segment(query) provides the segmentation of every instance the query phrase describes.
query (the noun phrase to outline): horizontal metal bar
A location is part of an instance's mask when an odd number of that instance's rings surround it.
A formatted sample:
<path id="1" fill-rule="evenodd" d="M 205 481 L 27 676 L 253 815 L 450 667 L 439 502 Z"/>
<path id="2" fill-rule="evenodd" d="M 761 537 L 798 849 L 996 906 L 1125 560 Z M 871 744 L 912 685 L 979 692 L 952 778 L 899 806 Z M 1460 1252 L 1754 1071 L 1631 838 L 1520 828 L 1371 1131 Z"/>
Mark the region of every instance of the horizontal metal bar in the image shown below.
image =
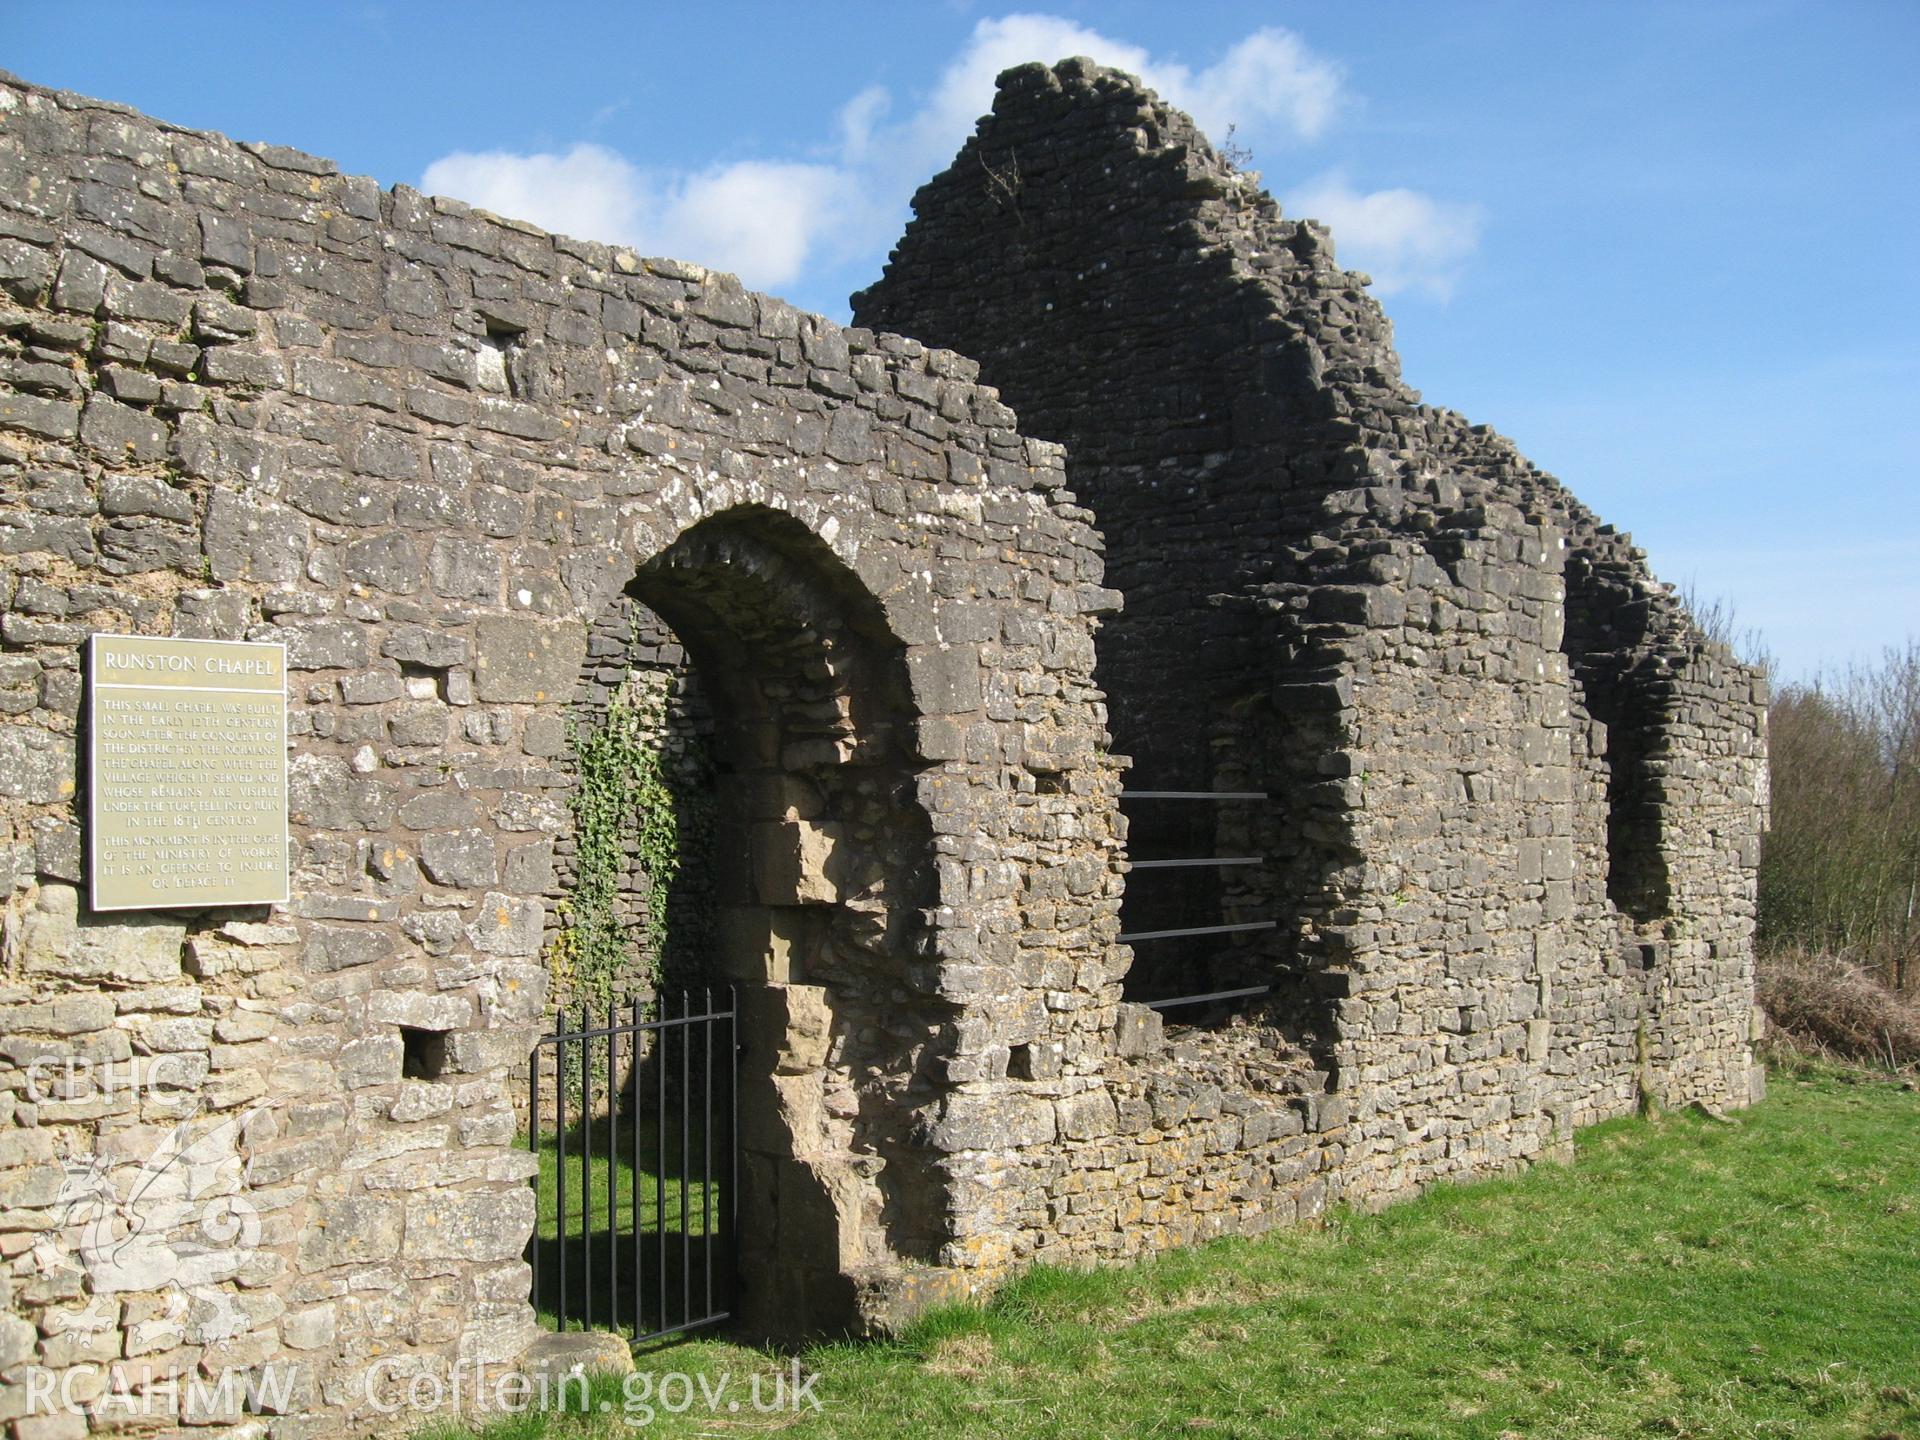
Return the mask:
<path id="1" fill-rule="evenodd" d="M 1149 1009 L 1161 1009 L 1209 1002 L 1266 995 L 1272 993 L 1273 986 L 1260 986 L 1203 994 L 1191 995 L 1153 1001 L 1141 1002 Z"/>
<path id="2" fill-rule="evenodd" d="M 1135 790 L 1123 789 L 1120 796 L 1122 800 L 1137 799 L 1215 801 L 1242 801 L 1265 800 L 1269 798 L 1268 792 L 1222 792 L 1166 790 Z"/>
<path id="3" fill-rule="evenodd" d="M 1277 928 L 1277 921 L 1269 921 L 1207 926 L 1120 934 L 1117 938 L 1119 942 L 1126 943 L 1155 939 L 1270 930 Z"/>
<path id="4" fill-rule="evenodd" d="M 637 1348 L 642 1345 L 665 1337 L 717 1324 L 731 1318 L 731 1311 L 719 1311 L 703 1317 L 637 1336 L 632 1340 L 630 1348 Z"/>
<path id="5" fill-rule="evenodd" d="M 1260 865 L 1265 863 L 1264 857 L 1225 857 L 1178 859 L 1137 860 L 1129 862 L 1132 869 L 1182 868 L 1248 865 Z"/>
<path id="6" fill-rule="evenodd" d="M 542 1036 L 537 1043 L 552 1044 L 615 1035 L 629 1035 L 651 1030 L 659 1030 L 733 1018 L 734 1012 L 730 1010 L 691 1016 L 681 1016 L 637 1022 L 626 1022 L 609 1027 L 552 1033 Z"/>

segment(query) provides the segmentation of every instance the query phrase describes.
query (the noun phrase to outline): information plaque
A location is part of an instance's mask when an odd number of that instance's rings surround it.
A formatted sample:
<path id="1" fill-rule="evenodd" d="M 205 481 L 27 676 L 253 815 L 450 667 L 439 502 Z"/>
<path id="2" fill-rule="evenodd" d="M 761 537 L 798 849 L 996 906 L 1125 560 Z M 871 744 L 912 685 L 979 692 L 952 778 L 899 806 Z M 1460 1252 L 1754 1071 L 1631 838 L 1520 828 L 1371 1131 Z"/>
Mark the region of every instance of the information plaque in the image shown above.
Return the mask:
<path id="1" fill-rule="evenodd" d="M 92 908 L 98 911 L 272 903 L 288 899 L 288 868 L 285 645 L 95 634 L 89 658 L 90 886 Z"/>

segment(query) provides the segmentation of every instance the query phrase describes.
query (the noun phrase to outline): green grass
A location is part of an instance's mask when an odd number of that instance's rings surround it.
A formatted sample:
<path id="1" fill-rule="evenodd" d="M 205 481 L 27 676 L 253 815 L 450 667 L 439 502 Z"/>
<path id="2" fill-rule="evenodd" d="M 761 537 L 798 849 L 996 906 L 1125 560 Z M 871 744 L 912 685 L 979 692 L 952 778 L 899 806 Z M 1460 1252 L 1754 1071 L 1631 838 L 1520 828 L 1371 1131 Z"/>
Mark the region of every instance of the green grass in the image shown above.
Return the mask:
<path id="1" fill-rule="evenodd" d="M 802 1355 L 823 1410 L 793 1423 L 749 1411 L 656 1416 L 655 1433 L 728 1435 L 780 1430 L 804 1437 L 995 1436 L 1612 1437 L 1659 1436 L 1920 1437 L 1920 1095 L 1829 1073 L 1776 1078 L 1773 1098 L 1727 1124 L 1691 1115 L 1615 1122 L 1581 1133 L 1577 1162 L 1502 1181 L 1442 1189 L 1376 1216 L 1337 1213 L 1326 1226 L 1177 1252 L 1125 1271 L 1031 1271 L 984 1307 L 939 1311 L 895 1343 L 821 1345 Z M 788 1364 L 766 1352 L 707 1339 L 642 1354 L 641 1370 L 731 1376 L 735 1388 Z M 601 1384 L 610 1415 L 520 1417 L 481 1432 L 490 1440 L 626 1435 L 618 1390 Z"/>
<path id="2" fill-rule="evenodd" d="M 634 1227 L 633 1190 L 637 1176 L 640 1187 L 639 1217 L 642 1229 L 652 1229 L 662 1222 L 676 1230 L 681 1223 L 682 1203 L 678 1153 L 670 1156 L 662 1184 L 651 1162 L 655 1143 L 650 1122 L 641 1143 L 641 1159 L 648 1162 L 637 1173 L 632 1164 L 632 1137 L 623 1132 L 615 1142 L 605 1121 L 594 1124 L 586 1175 L 593 1227 L 604 1230 L 609 1210 L 609 1170 L 612 1174 L 611 1214 L 621 1235 L 631 1234 Z M 552 1136 L 545 1136 L 538 1152 L 540 1169 L 535 1181 L 540 1220 L 537 1233 L 544 1239 L 556 1239 L 561 1233 L 558 1200 L 561 1155 Z M 698 1134 L 694 1136 L 685 1200 L 685 1214 L 694 1234 L 717 1222 L 712 1209 L 719 1204 L 720 1185 L 712 1183 L 704 1210 Z M 577 1230 L 582 1214 L 582 1131 L 576 1126 L 568 1132 L 566 1158 L 567 1212 Z"/>
<path id="3" fill-rule="evenodd" d="M 544 1135 L 537 1152 L 535 1249 L 537 1276 L 534 1299 L 541 1324 L 556 1329 L 560 1295 L 560 1250 L 565 1249 L 570 1314 L 590 1303 L 596 1328 L 632 1332 L 634 1236 L 638 1232 L 648 1275 L 642 1311 L 649 1329 L 659 1325 L 655 1237 L 664 1230 L 668 1238 L 665 1255 L 670 1293 L 669 1324 L 681 1319 L 683 1253 L 691 1260 L 696 1304 L 704 1286 L 702 1239 L 722 1228 L 721 1184 L 703 1181 L 699 1132 L 692 1133 L 684 1194 L 681 1180 L 678 1130 L 669 1128 L 667 1165 L 659 1165 L 652 1119 L 645 1121 L 639 1147 L 642 1166 L 633 1166 L 634 1138 L 625 1117 L 616 1126 L 599 1120 L 588 1130 L 576 1125 L 568 1130 L 564 1159 L 553 1135 Z M 620 1326 L 609 1323 L 609 1296 L 617 1286 Z M 561 1173 L 565 1171 L 564 1220 L 562 1214 Z M 689 1249 L 682 1251 L 683 1218 Z M 596 1236 L 590 1248 L 582 1236 Z"/>

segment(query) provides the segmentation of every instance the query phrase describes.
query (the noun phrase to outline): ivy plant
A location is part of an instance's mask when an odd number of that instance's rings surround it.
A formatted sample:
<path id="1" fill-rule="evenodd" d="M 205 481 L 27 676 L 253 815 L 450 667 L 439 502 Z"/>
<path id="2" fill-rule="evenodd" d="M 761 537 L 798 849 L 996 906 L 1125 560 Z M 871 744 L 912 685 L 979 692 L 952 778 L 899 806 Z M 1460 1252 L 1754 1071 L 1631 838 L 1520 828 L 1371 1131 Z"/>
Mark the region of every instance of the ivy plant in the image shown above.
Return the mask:
<path id="1" fill-rule="evenodd" d="M 587 1003 L 600 1013 L 619 1000 L 622 978 L 647 979 L 657 993 L 661 960 L 668 948 L 673 883 L 681 864 L 680 800 L 665 771 L 665 742 L 671 690 L 644 672 L 631 672 L 612 697 L 602 721 L 591 728 L 570 720 L 569 738 L 575 761 L 576 784 L 569 801 L 575 825 L 575 875 L 552 956 L 555 979 L 574 1004 Z M 629 879 L 629 840 L 637 840 L 637 867 L 649 883 L 646 932 L 635 935 L 622 918 L 621 894 Z M 648 974 L 635 974 L 635 953 L 647 956 Z"/>

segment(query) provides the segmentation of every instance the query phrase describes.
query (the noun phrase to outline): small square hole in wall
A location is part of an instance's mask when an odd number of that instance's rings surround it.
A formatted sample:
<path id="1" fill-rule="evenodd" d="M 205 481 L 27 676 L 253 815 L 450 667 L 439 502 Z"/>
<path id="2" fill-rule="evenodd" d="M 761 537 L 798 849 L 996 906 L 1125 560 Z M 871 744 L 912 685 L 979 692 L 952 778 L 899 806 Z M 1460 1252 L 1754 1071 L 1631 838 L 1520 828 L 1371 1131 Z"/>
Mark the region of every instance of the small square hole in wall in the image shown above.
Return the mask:
<path id="1" fill-rule="evenodd" d="M 447 672 L 443 669 L 435 669 L 412 662 L 402 662 L 400 667 L 402 680 L 408 697 L 412 699 L 438 699 L 445 702 L 448 697 L 446 692 Z"/>
<path id="2" fill-rule="evenodd" d="M 403 1044 L 403 1078 L 419 1080 L 432 1080 L 440 1078 L 447 1072 L 449 1061 L 447 1032 L 402 1026 L 400 1032 Z"/>
<path id="3" fill-rule="evenodd" d="M 510 362 L 524 341 L 524 333 L 490 321 L 486 326 L 484 338 L 476 354 L 477 380 L 480 390 L 515 396 L 518 392 Z"/>

